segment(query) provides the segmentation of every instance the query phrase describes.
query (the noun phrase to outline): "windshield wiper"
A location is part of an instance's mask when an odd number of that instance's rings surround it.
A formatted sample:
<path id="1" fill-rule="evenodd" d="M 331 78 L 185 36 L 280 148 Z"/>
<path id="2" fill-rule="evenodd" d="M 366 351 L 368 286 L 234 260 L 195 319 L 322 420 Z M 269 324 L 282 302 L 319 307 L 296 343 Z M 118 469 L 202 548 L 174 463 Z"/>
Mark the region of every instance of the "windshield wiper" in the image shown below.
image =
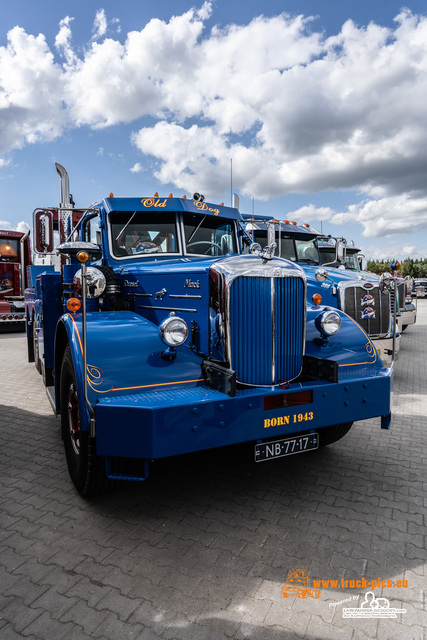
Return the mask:
<path id="1" fill-rule="evenodd" d="M 136 214 L 136 211 L 134 211 L 134 212 L 127 223 L 124 226 L 119 233 L 115 239 L 116 243 L 117 242 L 119 238 L 123 233 L 131 222 Z"/>
<path id="2" fill-rule="evenodd" d="M 187 245 L 189 244 L 194 236 L 205 220 L 206 218 L 206 214 L 202 219 L 198 226 L 195 229 L 191 234 L 187 241 Z"/>

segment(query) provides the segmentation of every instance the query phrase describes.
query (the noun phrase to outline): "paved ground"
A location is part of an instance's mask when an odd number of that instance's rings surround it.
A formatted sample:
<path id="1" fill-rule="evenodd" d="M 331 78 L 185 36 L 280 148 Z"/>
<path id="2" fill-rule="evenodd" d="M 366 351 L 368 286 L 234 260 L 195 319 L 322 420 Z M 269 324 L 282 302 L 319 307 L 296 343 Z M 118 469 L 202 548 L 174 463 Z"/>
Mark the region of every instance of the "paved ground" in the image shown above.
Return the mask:
<path id="1" fill-rule="evenodd" d="M 426 585 L 427 439 L 426 412 L 427 301 L 419 301 L 419 322 L 405 331 L 399 361 L 396 368 L 394 419 L 391 431 L 381 431 L 378 419 L 357 423 L 344 440 L 322 450 L 255 466 L 245 447 L 159 463 L 146 484 L 123 484 L 117 492 L 89 502 L 80 498 L 68 479 L 59 431 L 59 421 L 53 416 L 39 374 L 26 361 L 26 339 L 20 334 L 0 335 L 1 461 L 0 489 L 2 537 L 0 557 L 0 638 L 69 639 L 177 639 L 334 640 L 390 639 L 427 640 Z M 407 610 L 393 619 L 344 619 L 344 607 L 359 607 L 369 588 L 321 588 L 320 598 L 281 597 L 281 589 L 289 571 L 299 564 L 311 573 L 311 579 L 354 580 L 407 580 L 408 588 L 374 588 L 375 597 L 386 597 L 393 608 Z"/>

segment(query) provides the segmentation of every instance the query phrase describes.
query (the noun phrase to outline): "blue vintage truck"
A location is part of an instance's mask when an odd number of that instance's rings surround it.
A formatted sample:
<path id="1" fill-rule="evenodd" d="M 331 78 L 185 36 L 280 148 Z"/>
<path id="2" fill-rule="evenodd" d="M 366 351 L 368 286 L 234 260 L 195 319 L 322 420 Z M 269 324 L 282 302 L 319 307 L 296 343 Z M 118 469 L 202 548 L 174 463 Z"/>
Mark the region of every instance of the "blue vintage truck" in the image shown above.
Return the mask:
<path id="1" fill-rule="evenodd" d="M 354 271 L 358 277 L 363 276 L 372 279 L 373 281 L 378 280 L 378 276 L 363 270 L 361 263 L 364 257 L 354 243 L 349 243 L 345 240 L 345 255 L 341 264 L 337 260 L 336 252 L 338 239 L 330 236 L 326 237 L 323 236 L 318 239 L 318 243 L 321 265 L 337 268 L 344 266 L 346 270 Z M 396 288 L 398 301 L 398 305 L 396 309 L 397 323 L 400 332 L 404 331 L 408 325 L 416 324 L 417 308 L 413 303 L 411 294 L 412 286 L 412 278 L 408 276 L 406 278 L 400 277 L 396 279 Z M 394 309 L 394 290 L 390 292 L 391 298 L 391 304 L 392 312 Z"/>
<path id="2" fill-rule="evenodd" d="M 319 269 L 320 266 L 329 267 L 322 263 L 321 244 L 322 234 L 307 223 L 301 225 L 289 220 L 281 221 L 263 217 L 245 215 L 247 231 L 251 238 L 263 246 L 269 242 L 276 240 L 275 254 L 290 260 L 302 268 L 306 275 L 309 296 L 321 295 L 323 303 L 341 310 L 358 322 L 375 346 L 385 366 L 391 366 L 398 353 L 400 345 L 400 334 L 393 328 L 397 325 L 393 317 L 394 281 L 385 277 L 381 279 L 374 274 L 362 273 L 344 269 L 346 261 L 346 241 L 335 239 L 333 247 L 329 247 L 328 256 L 334 267 Z M 323 273 L 323 282 L 319 278 L 319 272 Z M 335 268 L 339 264 L 343 265 L 341 269 Z"/>
<path id="3" fill-rule="evenodd" d="M 390 426 L 393 368 L 385 368 L 365 331 L 344 312 L 313 301 L 307 294 L 307 279 L 302 268 L 254 245 L 249 255 L 242 255 L 242 238 L 246 236 L 242 216 L 236 208 L 208 203 L 197 193 L 192 198 L 155 196 L 128 198 L 107 197 L 85 209 L 76 209 L 70 202 L 68 175 L 63 167 L 56 165 L 61 179 L 61 205 L 34 210 L 36 252 L 46 255 L 56 251 L 61 258 L 60 272 L 52 266 L 30 266 L 26 303 L 28 355 L 40 371 L 55 413 L 61 416 L 62 437 L 70 476 L 81 496 L 92 496 L 106 490 L 117 480 L 145 480 L 152 460 L 241 443 L 253 443 L 255 461 L 261 462 L 314 449 L 342 438 L 356 420 L 379 417 L 382 429 Z M 59 220 L 59 245 L 52 249 L 53 221 Z"/>

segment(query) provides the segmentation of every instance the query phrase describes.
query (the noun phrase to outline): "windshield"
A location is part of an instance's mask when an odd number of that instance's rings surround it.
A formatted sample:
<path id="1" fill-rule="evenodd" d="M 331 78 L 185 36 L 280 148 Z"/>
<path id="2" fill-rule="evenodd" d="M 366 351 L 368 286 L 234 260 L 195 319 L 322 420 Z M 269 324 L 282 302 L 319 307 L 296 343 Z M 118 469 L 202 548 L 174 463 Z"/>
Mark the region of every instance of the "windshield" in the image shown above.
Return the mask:
<path id="1" fill-rule="evenodd" d="M 237 253 L 234 222 L 221 218 L 210 216 L 203 216 L 187 213 L 183 213 L 186 253 L 211 256 L 220 256 Z"/>
<path id="2" fill-rule="evenodd" d="M 313 240 L 296 240 L 297 260 L 301 262 L 310 262 L 319 264 L 319 254 L 316 242 Z"/>
<path id="3" fill-rule="evenodd" d="M 360 266 L 357 254 L 356 253 L 350 254 L 349 254 L 347 249 L 346 257 L 345 268 L 350 270 L 359 271 L 360 271 Z"/>
<path id="4" fill-rule="evenodd" d="M 319 255 L 317 245 L 315 240 L 305 240 L 295 239 L 293 236 L 281 235 L 280 242 L 280 252 L 278 247 L 276 248 L 275 255 L 284 258 L 293 262 L 299 261 L 306 262 L 312 262 L 319 263 Z M 254 241 L 260 244 L 263 249 L 267 245 L 267 231 L 255 231 L 254 236 Z M 250 246 L 246 245 L 244 247 L 243 253 L 250 253 Z M 276 243 L 278 243 L 278 238 L 276 233 Z"/>
<path id="5" fill-rule="evenodd" d="M 18 240 L 14 239 L 0 239 L 0 259 L 4 261 L 11 260 L 17 260 L 19 253 L 19 244 Z"/>
<path id="6" fill-rule="evenodd" d="M 326 249 L 326 250 L 322 248 L 320 251 L 321 264 L 323 265 L 324 264 L 335 263 L 336 257 L 335 248 L 331 249 Z"/>
<path id="7" fill-rule="evenodd" d="M 110 213 L 110 220 L 113 254 L 118 257 L 132 256 L 136 255 L 140 256 L 162 253 L 178 253 L 179 249 L 177 240 L 176 217 L 175 212 L 134 212 L 130 211 L 126 212 L 121 211 Z"/>

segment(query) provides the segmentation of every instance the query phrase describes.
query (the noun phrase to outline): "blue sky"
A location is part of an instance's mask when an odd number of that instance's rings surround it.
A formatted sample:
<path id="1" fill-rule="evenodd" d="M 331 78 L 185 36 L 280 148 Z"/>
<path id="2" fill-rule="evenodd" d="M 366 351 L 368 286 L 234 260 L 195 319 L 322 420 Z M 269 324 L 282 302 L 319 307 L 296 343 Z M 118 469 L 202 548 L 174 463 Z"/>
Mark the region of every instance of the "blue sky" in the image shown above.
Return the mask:
<path id="1" fill-rule="evenodd" d="M 54 168 L 55 160 L 67 168 L 76 205 L 84 207 L 114 191 L 114 195 L 191 194 L 197 190 L 213 201 L 230 201 L 230 166 L 233 161 L 233 190 L 240 195 L 241 210 L 308 222 L 328 233 L 353 239 L 369 257 L 427 257 L 427 9 L 425 0 L 404 2 L 312 0 L 232 3 L 222 0 L 214 2 L 90 2 L 57 3 L 19 0 L 0 4 L 0 228 L 21 228 L 30 223 L 33 208 L 58 204 L 59 181 Z"/>

